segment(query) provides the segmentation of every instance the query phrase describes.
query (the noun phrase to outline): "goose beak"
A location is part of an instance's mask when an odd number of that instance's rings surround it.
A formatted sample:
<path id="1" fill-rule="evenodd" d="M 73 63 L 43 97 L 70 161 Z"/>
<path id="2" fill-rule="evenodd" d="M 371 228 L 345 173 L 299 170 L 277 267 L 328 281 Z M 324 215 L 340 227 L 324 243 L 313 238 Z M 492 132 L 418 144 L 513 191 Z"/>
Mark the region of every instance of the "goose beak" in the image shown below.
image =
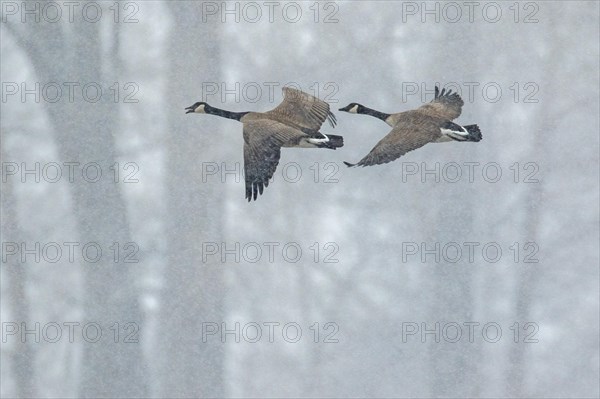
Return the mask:
<path id="1" fill-rule="evenodd" d="M 190 106 L 184 109 L 187 111 L 185 112 L 186 114 L 191 113 L 195 112 L 194 111 L 194 107 L 192 106 Z"/>
<path id="2" fill-rule="evenodd" d="M 347 106 L 339 109 L 339 111 L 341 111 L 348 112 L 352 107 L 349 105 Z"/>

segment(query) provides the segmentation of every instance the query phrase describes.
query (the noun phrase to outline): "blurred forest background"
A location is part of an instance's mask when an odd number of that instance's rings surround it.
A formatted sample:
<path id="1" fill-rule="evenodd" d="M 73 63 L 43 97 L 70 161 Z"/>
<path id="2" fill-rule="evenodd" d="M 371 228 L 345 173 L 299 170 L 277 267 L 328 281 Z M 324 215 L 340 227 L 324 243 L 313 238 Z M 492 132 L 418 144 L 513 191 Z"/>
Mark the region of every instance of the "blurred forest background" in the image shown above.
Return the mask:
<path id="1" fill-rule="evenodd" d="M 82 18 L 85 2 L 77 2 L 72 23 L 65 3 L 57 2 L 63 16 L 53 22 L 54 9 L 43 2 L 3 2 L 1 27 L 2 137 L 1 396 L 12 397 L 599 397 L 599 2 L 524 2 L 480 3 L 469 22 L 467 5 L 455 2 L 463 17 L 439 2 L 280 2 L 269 22 L 269 8 L 258 1 L 261 17 L 241 3 L 226 3 L 237 14 L 221 14 L 225 3 L 192 1 L 99 2 L 102 18 L 92 23 L 96 5 Z M 281 102 L 281 87 L 291 82 L 331 103 L 340 124 L 321 130 L 345 136 L 345 147 L 337 151 L 284 149 L 274 182 L 254 204 L 245 202 L 243 180 L 220 172 L 243 162 L 241 124 L 208 115 L 184 115 L 184 108 L 199 100 L 232 111 L 266 111 Z M 484 135 L 480 143 L 431 144 L 385 166 L 348 170 L 341 161 L 358 161 L 389 129 L 375 118 L 336 112 L 352 101 L 389 113 L 415 108 L 432 99 L 434 84 L 457 84 L 466 103 L 457 123 L 478 123 Z M 79 166 L 71 183 L 65 166 L 57 183 L 20 172 L 56 162 L 98 163 L 104 175 L 95 184 L 82 179 Z M 202 338 L 203 328 L 224 323 L 231 330 L 236 323 L 279 323 L 271 344 L 265 326 L 259 343 L 246 342 L 251 330 L 237 343 L 231 333 L 223 343 L 219 334 Z M 403 173 L 424 166 L 479 163 L 471 182 L 465 174 L 453 184 L 451 169 L 440 180 Z M 403 336 L 412 327 L 480 322 L 470 343 L 466 326 L 458 343 L 450 329 L 436 343 L 433 334 Z M 413 243 L 431 248 L 457 242 L 464 251 L 459 260 L 407 254 Z M 54 242 L 63 246 L 62 258 L 52 263 L 53 247 L 38 262 L 30 252 L 23 261 L 21 251 Z M 81 327 L 90 321 L 102 326 L 102 339 L 94 344 L 82 339 Z M 98 263 L 82 260 L 81 249 L 88 242 L 97 242 L 104 252 Z M 264 251 L 255 263 L 254 252 L 222 256 L 221 242 L 230 248 L 259 245 Z M 282 339 L 281 326 L 297 322 L 304 334 L 296 344 Z M 81 87 L 94 81 L 105 90 L 97 103 L 83 97 Z M 57 102 L 51 84 L 38 100 L 21 89 L 34 90 L 38 81 L 41 89 L 52 81 L 64 89 Z M 487 243 L 497 243 L 503 251 L 497 262 L 486 260 L 480 250 Z M 482 338 L 481 327 L 494 322 L 503 329 L 497 342 Z M 287 261 L 280 251 L 287 244 L 299 246 L 303 252 L 298 262 Z M 482 166 L 495 163 L 502 173 L 500 181 L 482 177 Z M 286 181 L 280 173 L 288 163 L 303 173 L 296 182 Z M 65 242 L 78 242 L 74 262 L 67 259 Z M 44 13 L 37 23 L 31 14 L 22 21 L 23 6 Z M 465 242 L 478 242 L 473 262 L 466 255 Z M 80 323 L 70 343 L 63 323 Z M 21 335 L 22 322 L 31 331 L 37 321 L 43 332 Z M 276 243 L 274 261 L 268 258 L 265 243 Z M 73 101 L 69 101 L 66 82 L 76 82 Z M 52 322 L 62 327 L 62 337 L 53 343 L 54 331 Z M 267 82 L 278 83 L 269 99 Z M 334 329 L 336 342 L 323 342 Z M 296 6 L 303 15 L 294 23 Z M 468 86 L 477 83 L 470 99 Z"/>

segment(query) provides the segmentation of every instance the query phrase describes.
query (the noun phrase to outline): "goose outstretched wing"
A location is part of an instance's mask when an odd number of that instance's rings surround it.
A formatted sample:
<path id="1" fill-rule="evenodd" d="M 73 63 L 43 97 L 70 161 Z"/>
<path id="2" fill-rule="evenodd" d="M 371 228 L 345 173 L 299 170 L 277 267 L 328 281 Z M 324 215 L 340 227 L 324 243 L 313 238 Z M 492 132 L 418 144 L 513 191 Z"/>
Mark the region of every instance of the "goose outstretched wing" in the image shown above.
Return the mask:
<path id="1" fill-rule="evenodd" d="M 245 175 L 246 197 L 247 201 L 256 200 L 258 195 L 263 193 L 264 188 L 268 186 L 270 180 L 274 174 L 280 159 L 281 147 L 285 144 L 299 141 L 305 134 L 282 123 L 276 121 L 264 119 L 260 120 L 245 122 L 243 131 L 244 141 L 244 169 Z"/>
<path id="2" fill-rule="evenodd" d="M 274 116 L 279 119 L 288 121 L 300 127 L 313 131 L 318 131 L 326 119 L 334 128 L 337 122 L 334 114 L 330 111 L 330 107 L 328 103 L 313 96 L 299 90 L 287 87 L 282 88 L 284 96 L 283 101 L 274 109 L 265 113 L 265 114 Z"/>
<path id="3" fill-rule="evenodd" d="M 369 166 L 388 163 L 395 160 L 408 152 L 424 146 L 424 145 L 437 139 L 440 134 L 440 130 L 435 123 L 427 118 L 423 118 L 416 114 L 412 114 L 405 117 L 397 123 L 390 133 L 380 140 L 367 155 L 356 164 L 346 163 L 349 166 Z"/>
<path id="4" fill-rule="evenodd" d="M 460 96 L 456 93 L 454 93 L 450 90 L 441 89 L 441 93 L 437 85 L 435 88 L 435 97 L 431 102 L 422 106 L 415 111 L 417 111 L 437 119 L 448 120 L 455 120 L 461 113 L 462 107 L 464 103 Z"/>

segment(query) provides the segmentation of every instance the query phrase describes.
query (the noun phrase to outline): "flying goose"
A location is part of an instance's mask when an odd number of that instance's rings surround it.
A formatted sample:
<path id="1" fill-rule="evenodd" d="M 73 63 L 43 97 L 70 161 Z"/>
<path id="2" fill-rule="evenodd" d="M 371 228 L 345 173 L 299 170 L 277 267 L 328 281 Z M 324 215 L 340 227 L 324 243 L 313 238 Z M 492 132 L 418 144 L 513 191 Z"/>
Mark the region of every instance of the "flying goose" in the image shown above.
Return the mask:
<path id="1" fill-rule="evenodd" d="M 382 120 L 392 127 L 391 131 L 382 139 L 376 145 L 365 157 L 355 164 L 344 162 L 347 166 L 368 166 L 382 164 L 390 162 L 409 152 L 432 142 L 465 141 L 478 142 L 482 139 L 482 135 L 477 124 L 462 126 L 452 122 L 461 114 L 461 109 L 464 103 L 458 94 L 444 89 L 440 92 L 436 85 L 434 99 L 429 103 L 424 105 L 417 109 L 393 114 L 387 114 L 369 108 L 357 103 L 352 103 L 338 110 L 351 113 L 366 114 Z"/>
<path id="2" fill-rule="evenodd" d="M 327 103 L 302 91 L 287 87 L 283 87 L 284 99 L 277 107 L 267 112 L 231 112 L 213 107 L 205 102 L 196 102 L 192 106 L 185 108 L 186 113 L 201 113 L 210 114 L 243 122 L 244 152 L 244 165 L 246 192 L 246 198 L 249 202 L 257 199 L 258 194 L 262 194 L 264 187 L 268 186 L 269 180 L 273 175 L 279 162 L 281 147 L 324 148 L 335 149 L 343 146 L 343 136 L 327 135 L 318 131 L 326 119 L 334 128 L 336 124 L 336 119 Z"/>

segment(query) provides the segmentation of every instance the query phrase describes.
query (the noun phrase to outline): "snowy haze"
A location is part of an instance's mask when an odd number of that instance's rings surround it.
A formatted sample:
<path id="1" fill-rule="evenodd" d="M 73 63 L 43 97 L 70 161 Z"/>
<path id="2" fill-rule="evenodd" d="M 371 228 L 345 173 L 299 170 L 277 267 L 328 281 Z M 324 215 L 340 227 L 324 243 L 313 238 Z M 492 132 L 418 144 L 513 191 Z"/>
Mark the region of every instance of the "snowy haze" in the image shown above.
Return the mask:
<path id="1" fill-rule="evenodd" d="M 161 2 L 1 2 L 2 134 L 1 397 L 486 397 L 593 398 L 599 396 L 599 4 L 595 2 L 397 2 Z M 267 111 L 280 103 L 286 84 L 327 100 L 339 121 L 335 129 L 324 123 L 322 132 L 345 136 L 342 149 L 283 149 L 275 177 L 255 203 L 244 201 L 242 124 L 210 115 L 185 114 L 184 108 L 200 100 L 230 111 Z M 336 111 L 354 101 L 388 114 L 408 110 L 432 100 L 435 84 L 458 91 L 465 103 L 456 124 L 479 124 L 482 142 L 430 144 L 386 165 L 349 169 L 341 161 L 357 162 L 391 129 L 375 118 Z"/>

